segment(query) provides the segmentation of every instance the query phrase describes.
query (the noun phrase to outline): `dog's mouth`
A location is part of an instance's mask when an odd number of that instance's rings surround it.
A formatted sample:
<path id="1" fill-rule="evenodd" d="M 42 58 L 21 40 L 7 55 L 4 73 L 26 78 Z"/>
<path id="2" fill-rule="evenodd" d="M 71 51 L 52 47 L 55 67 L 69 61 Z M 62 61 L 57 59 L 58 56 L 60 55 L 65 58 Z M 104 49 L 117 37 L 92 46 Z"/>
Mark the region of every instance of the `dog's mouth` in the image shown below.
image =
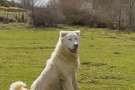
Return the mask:
<path id="1" fill-rule="evenodd" d="M 77 53 L 77 49 L 79 48 L 76 48 L 72 49 L 68 49 L 73 53 Z"/>

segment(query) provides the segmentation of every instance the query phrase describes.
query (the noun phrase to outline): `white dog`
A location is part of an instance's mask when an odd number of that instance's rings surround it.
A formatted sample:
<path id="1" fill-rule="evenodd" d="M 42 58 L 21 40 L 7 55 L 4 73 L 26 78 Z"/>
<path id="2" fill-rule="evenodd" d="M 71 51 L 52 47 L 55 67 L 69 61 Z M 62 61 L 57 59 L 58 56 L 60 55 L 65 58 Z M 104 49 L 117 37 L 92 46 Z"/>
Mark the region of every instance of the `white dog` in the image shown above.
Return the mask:
<path id="1" fill-rule="evenodd" d="M 76 72 L 78 68 L 79 64 L 78 49 L 79 45 L 80 31 L 62 31 L 61 30 L 59 39 L 55 49 L 51 56 L 51 57 L 48 61 L 46 67 L 41 73 L 39 76 L 33 83 L 30 90 L 79 90 L 77 83 L 76 76 Z M 26 89 L 26 85 L 22 82 L 18 81 L 20 82 L 16 82 L 12 84 L 11 83 L 10 90 L 29 90 L 27 89 Z"/>

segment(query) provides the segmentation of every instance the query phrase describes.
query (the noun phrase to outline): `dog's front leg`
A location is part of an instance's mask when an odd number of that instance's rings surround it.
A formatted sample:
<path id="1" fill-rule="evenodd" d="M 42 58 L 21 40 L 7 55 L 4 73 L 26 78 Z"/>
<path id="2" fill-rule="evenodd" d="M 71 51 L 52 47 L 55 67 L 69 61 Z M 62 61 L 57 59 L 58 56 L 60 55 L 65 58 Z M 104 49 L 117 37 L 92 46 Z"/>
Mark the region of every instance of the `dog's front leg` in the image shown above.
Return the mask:
<path id="1" fill-rule="evenodd" d="M 72 78 L 71 77 L 67 77 L 64 81 L 63 86 L 63 90 L 74 90 L 72 82 Z"/>
<path id="2" fill-rule="evenodd" d="M 78 83 L 76 78 L 76 74 L 73 74 L 72 78 L 72 82 L 73 84 L 74 90 L 79 90 L 79 88 Z"/>

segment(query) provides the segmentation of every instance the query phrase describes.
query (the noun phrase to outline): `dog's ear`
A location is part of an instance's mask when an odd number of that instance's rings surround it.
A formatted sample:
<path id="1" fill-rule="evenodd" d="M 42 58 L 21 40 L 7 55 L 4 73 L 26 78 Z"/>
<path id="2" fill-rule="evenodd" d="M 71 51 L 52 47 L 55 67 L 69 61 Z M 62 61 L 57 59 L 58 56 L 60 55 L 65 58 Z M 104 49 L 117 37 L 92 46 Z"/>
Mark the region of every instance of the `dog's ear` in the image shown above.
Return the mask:
<path id="1" fill-rule="evenodd" d="M 63 37 L 67 35 L 67 32 L 65 31 L 61 31 L 60 34 L 61 37 Z"/>
<path id="2" fill-rule="evenodd" d="M 80 35 L 80 30 L 76 31 L 75 32 L 79 37 Z"/>

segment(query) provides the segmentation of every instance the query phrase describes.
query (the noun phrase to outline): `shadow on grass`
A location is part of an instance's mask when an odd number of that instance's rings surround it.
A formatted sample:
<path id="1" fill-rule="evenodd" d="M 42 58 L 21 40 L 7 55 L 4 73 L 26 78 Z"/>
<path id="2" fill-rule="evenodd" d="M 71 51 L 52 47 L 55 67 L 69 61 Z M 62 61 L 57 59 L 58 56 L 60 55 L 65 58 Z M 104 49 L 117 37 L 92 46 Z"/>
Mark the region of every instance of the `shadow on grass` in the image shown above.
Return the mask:
<path id="1" fill-rule="evenodd" d="M 111 79 L 116 80 L 123 80 L 123 78 L 119 76 L 106 75 L 98 77 L 95 77 L 95 79 L 100 79 L 111 80 Z"/>
<path id="2" fill-rule="evenodd" d="M 87 66 L 93 66 L 98 67 L 108 65 L 104 63 L 102 63 L 90 62 L 83 62 L 80 64 Z"/>
<path id="3" fill-rule="evenodd" d="M 113 54 L 121 54 L 121 52 L 115 51 L 117 52 L 113 52 Z"/>
<path id="4" fill-rule="evenodd" d="M 118 37 L 114 36 L 104 36 L 104 38 L 116 39 L 120 39 Z"/>

